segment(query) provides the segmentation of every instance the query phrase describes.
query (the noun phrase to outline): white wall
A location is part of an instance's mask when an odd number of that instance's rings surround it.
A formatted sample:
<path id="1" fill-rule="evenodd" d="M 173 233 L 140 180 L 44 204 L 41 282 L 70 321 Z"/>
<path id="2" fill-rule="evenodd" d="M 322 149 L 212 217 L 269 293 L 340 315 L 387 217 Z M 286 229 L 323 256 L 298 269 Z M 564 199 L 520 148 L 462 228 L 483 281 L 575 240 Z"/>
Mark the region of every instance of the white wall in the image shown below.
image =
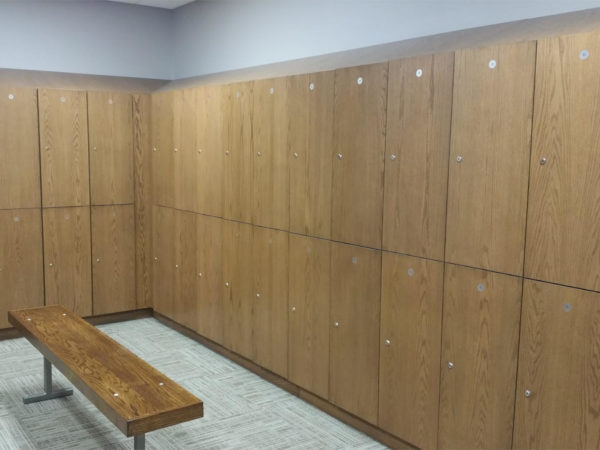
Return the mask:
<path id="1" fill-rule="evenodd" d="M 36 70 L 146 78 L 171 79 L 173 75 L 172 42 L 172 11 L 168 10 L 108 2 L 90 1 L 60 1 L 46 0 L 38 2 L 21 0 L 15 1 L 0 1 L 0 68 Z"/>
<path id="2" fill-rule="evenodd" d="M 175 59 L 174 74 L 176 79 L 225 71 L 324 54 L 452 31 L 591 8 L 600 6 L 600 0 L 328 0 L 201 0 L 174 10 L 174 45 Z"/>

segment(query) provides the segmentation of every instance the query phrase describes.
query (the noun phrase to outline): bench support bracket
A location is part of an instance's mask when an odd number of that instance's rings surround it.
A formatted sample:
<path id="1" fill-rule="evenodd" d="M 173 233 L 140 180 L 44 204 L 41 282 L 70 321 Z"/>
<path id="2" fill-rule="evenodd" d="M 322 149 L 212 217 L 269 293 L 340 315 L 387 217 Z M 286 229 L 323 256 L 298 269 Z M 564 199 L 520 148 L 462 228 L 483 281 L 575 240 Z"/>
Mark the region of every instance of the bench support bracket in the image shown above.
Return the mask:
<path id="1" fill-rule="evenodd" d="M 145 448 L 145 434 L 134 435 L 134 450 L 144 450 Z"/>
<path id="2" fill-rule="evenodd" d="M 58 390 L 52 390 L 52 365 L 50 361 L 44 357 L 44 389 L 45 393 L 37 395 L 22 398 L 24 403 L 24 404 L 28 404 L 62 397 L 69 396 L 73 394 L 73 390 L 69 388 L 65 388 Z"/>

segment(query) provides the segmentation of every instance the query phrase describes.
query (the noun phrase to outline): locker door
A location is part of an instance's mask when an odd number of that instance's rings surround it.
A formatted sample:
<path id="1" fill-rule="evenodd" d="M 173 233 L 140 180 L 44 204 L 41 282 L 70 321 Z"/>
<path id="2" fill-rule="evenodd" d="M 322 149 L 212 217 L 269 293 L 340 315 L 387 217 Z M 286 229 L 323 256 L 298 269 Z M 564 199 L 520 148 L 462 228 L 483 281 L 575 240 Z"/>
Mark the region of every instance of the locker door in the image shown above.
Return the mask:
<path id="1" fill-rule="evenodd" d="M 289 347 L 288 362 L 289 380 L 294 383 L 323 398 L 329 398 L 329 377 L 330 283 L 330 241 L 311 238 L 290 234 L 289 239 L 290 256 L 289 261 Z"/>
<path id="2" fill-rule="evenodd" d="M 158 207 L 154 206 L 153 211 L 153 302 L 155 311 L 170 318 L 174 319 L 175 255 L 175 242 L 176 236 L 174 211 L 170 208 Z"/>
<path id="3" fill-rule="evenodd" d="M 227 139 L 227 146 L 223 150 L 225 155 L 223 165 L 223 218 L 232 219 L 250 223 L 252 216 L 252 194 L 253 190 L 252 183 L 254 156 L 252 146 L 252 119 L 253 97 L 252 82 L 229 85 L 223 88 L 225 107 L 224 109 Z"/>
<path id="4" fill-rule="evenodd" d="M 152 167 L 153 198 L 154 204 L 165 206 L 174 206 L 174 163 L 173 140 L 173 92 L 171 91 L 152 95 L 152 130 L 153 140 L 152 144 L 153 148 Z"/>
<path id="5" fill-rule="evenodd" d="M 444 260 L 448 161 L 449 153 L 454 55 L 452 53 L 411 58 L 390 62 L 388 95 L 383 238 L 383 248 L 412 255 Z"/>
<path id="6" fill-rule="evenodd" d="M 0 329 L 10 327 L 7 318 L 7 314 L 10 310 L 44 305 L 42 237 L 41 211 L 37 209 L 30 209 L 26 210 L 4 210 L 0 211 L 0 261 L 0 311 Z"/>
<path id="7" fill-rule="evenodd" d="M 38 123 L 37 94 L 37 89 L 0 86 L 0 147 L 2 151 L 2 163 L 0 167 L 0 209 L 19 208 L 41 207 L 40 192 L 40 177 Z"/>
<path id="8" fill-rule="evenodd" d="M 197 211 L 202 213 L 219 217 L 222 216 L 222 186 L 220 182 L 222 178 L 224 150 L 227 142 L 225 133 L 223 109 L 224 105 L 223 86 L 207 86 L 197 89 L 196 94 L 196 108 L 197 152 L 198 167 L 196 176 L 197 180 Z"/>
<path id="9" fill-rule="evenodd" d="M 598 355 L 600 351 L 600 337 L 598 325 L 600 321 L 600 294 L 544 283 L 525 280 L 516 405 L 515 430 L 513 448 L 597 448 L 600 441 L 600 419 L 597 413 L 599 385 L 598 370 Z"/>
<path id="10" fill-rule="evenodd" d="M 258 225 L 285 230 L 289 230 L 289 171 L 288 138 L 289 118 L 287 112 L 287 78 L 278 78 L 270 80 L 255 81 L 253 88 L 254 97 L 252 122 L 254 158 L 253 167 L 253 196 L 252 223 Z"/>
<path id="11" fill-rule="evenodd" d="M 382 238 L 383 190 L 388 63 L 335 70 L 334 144 L 334 152 L 332 192 L 332 239 L 376 248 L 381 248 Z"/>
<path id="12" fill-rule="evenodd" d="M 182 210 L 193 211 L 197 210 L 197 196 L 198 164 L 196 140 L 196 91 L 191 89 L 173 91 L 173 163 L 174 171 L 172 175 L 174 182 L 174 207 Z"/>
<path id="13" fill-rule="evenodd" d="M 133 113 L 132 98 L 131 94 L 103 92 L 88 92 L 89 149 L 90 165 L 90 189 L 91 203 L 95 205 L 125 204 L 134 202 L 133 155 Z"/>
<path id="14" fill-rule="evenodd" d="M 223 339 L 225 347 L 249 359 L 253 359 L 253 349 L 252 318 L 253 306 L 252 255 L 252 225 L 235 222 L 223 221 L 222 238 L 222 253 L 223 277 L 222 294 L 224 313 L 224 334 Z"/>
<path id="15" fill-rule="evenodd" d="M 92 312 L 90 213 L 90 207 L 72 207 L 70 208 L 55 208 L 43 209 L 43 222 L 45 277 L 45 305 L 59 304 L 81 316 L 90 316 Z"/>
<path id="16" fill-rule="evenodd" d="M 70 206 L 90 205 L 89 188 L 89 169 L 87 108 L 86 93 L 81 91 L 72 91 L 39 89 L 39 118 L 41 153 L 42 199 L 43 207 Z"/>
<path id="17" fill-rule="evenodd" d="M 596 171 L 600 163 L 600 144 L 598 138 L 600 114 L 598 103 L 600 88 L 598 77 L 600 66 L 597 56 L 600 51 L 599 33 L 595 32 L 540 40 L 538 44 L 536 80 L 536 90 L 527 232 L 526 265 L 525 273 L 527 277 L 600 291 L 600 236 L 598 232 L 598 212 L 600 205 L 600 182 Z"/>
<path id="18" fill-rule="evenodd" d="M 136 309 L 135 284 L 135 230 L 133 205 L 120 205 L 118 206 L 93 206 L 91 211 L 92 243 L 92 277 L 93 299 L 93 314 L 96 315 Z"/>
<path id="19" fill-rule="evenodd" d="M 335 71 L 288 77 L 288 103 L 290 122 L 289 136 L 290 170 L 290 231 L 329 239 L 331 235 L 331 204 L 332 168 L 334 83 Z"/>
<path id="20" fill-rule="evenodd" d="M 197 240 L 196 233 L 196 214 L 183 211 L 175 211 L 175 267 L 174 265 L 175 279 L 174 318 L 177 322 L 191 329 L 195 329 L 197 322 L 196 277 L 196 244 Z"/>
<path id="21" fill-rule="evenodd" d="M 421 448 L 436 448 L 439 395 L 439 365 L 441 350 L 443 280 L 444 266 L 440 262 L 383 252 L 382 267 L 381 328 L 379 395 L 379 427 Z"/>
<path id="22" fill-rule="evenodd" d="M 253 338 L 255 361 L 260 365 L 287 379 L 288 315 L 288 266 L 289 262 L 288 239 L 288 233 L 264 228 L 253 227 L 252 256 L 252 264 L 254 287 L 252 325 L 253 323 Z"/>
<path id="23" fill-rule="evenodd" d="M 331 250 L 330 376 L 330 401 L 340 407 L 373 424 L 377 424 L 378 408 L 378 377 L 380 316 L 381 262 L 381 252 L 354 246 L 332 243 Z"/>
<path id="24" fill-rule="evenodd" d="M 521 278 L 446 264 L 445 273 L 442 345 L 438 448 L 510 448 L 512 439 L 514 406 L 522 283 Z"/>
<path id="25" fill-rule="evenodd" d="M 527 195 L 536 42 L 523 42 L 504 46 L 456 51 L 455 65 L 451 152 L 450 160 L 446 248 L 446 261 L 522 276 Z"/>
<path id="26" fill-rule="evenodd" d="M 223 223 L 222 219 L 200 215 L 196 215 L 197 231 L 196 235 L 197 241 L 196 277 L 197 295 L 197 323 L 195 328 L 198 333 L 218 343 L 223 343 L 223 309 L 222 288 L 223 284 L 222 263 L 222 231 Z"/>

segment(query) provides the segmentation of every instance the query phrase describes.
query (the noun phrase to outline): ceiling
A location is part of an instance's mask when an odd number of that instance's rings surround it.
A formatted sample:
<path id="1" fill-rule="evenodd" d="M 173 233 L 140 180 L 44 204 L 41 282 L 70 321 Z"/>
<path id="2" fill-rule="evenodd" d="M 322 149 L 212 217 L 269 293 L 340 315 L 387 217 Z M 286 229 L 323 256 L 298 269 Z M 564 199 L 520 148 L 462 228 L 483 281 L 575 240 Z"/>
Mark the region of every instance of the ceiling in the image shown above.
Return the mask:
<path id="1" fill-rule="evenodd" d="M 146 6 L 155 7 L 167 9 L 174 9 L 186 4 L 193 2 L 195 0 L 108 0 L 120 3 L 125 3 L 141 5 Z"/>

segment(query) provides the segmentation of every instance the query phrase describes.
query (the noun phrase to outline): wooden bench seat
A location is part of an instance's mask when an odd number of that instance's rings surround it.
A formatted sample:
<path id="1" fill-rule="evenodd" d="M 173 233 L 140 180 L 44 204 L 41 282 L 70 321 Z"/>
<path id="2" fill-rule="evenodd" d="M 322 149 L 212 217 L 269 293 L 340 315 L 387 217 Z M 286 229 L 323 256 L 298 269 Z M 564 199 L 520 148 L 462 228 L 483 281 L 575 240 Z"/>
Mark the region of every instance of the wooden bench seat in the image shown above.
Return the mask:
<path id="1" fill-rule="evenodd" d="M 179 423 L 203 417 L 203 402 L 115 341 L 81 318 L 59 305 L 9 311 L 9 321 L 17 329 L 41 352 L 45 359 L 45 393 L 28 402 L 49 399 L 71 394 L 70 390 L 52 392 L 50 363 L 55 365 L 70 381 L 80 391 L 114 424 L 127 436 L 135 436 L 134 446 L 142 449 L 144 445 L 144 433 Z"/>

